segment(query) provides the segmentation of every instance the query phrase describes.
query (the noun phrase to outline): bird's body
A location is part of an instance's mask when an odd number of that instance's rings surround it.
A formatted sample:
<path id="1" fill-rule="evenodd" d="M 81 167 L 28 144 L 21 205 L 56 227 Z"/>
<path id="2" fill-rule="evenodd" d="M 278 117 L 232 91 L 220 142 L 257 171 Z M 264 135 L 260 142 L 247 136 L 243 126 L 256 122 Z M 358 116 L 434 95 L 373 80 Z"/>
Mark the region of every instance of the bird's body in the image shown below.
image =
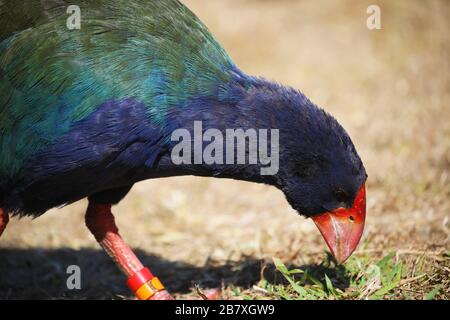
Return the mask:
<path id="1" fill-rule="evenodd" d="M 247 75 L 239 69 L 198 18 L 177 0 L 77 1 L 81 14 L 80 29 L 70 30 L 67 26 L 69 2 L 57 0 L 41 1 L 0 1 L 0 19 L 5 27 L 0 29 L 0 214 L 37 216 L 54 207 L 70 203 L 86 197 L 94 204 L 114 204 L 120 201 L 135 183 L 144 179 L 180 175 L 195 175 L 231 178 L 266 183 L 282 189 L 293 207 L 306 216 L 312 216 L 342 207 L 351 208 L 366 178 L 365 170 L 348 135 L 335 119 L 313 104 L 299 91 Z M 214 128 L 223 131 L 229 128 L 271 128 L 280 130 L 280 171 L 272 176 L 260 176 L 258 165 L 173 165 L 170 155 L 173 145 L 171 133 L 180 127 L 192 131 L 194 122 L 201 120 L 205 129 Z M 345 197 L 335 198 L 336 190 L 343 190 Z"/>
<path id="2" fill-rule="evenodd" d="M 135 180 L 143 179 L 142 175 L 130 170 L 151 170 L 154 160 L 167 144 L 166 131 L 174 123 L 169 123 L 168 114 L 177 108 L 183 108 L 199 99 L 215 98 L 221 85 L 228 82 L 235 70 L 231 60 L 198 19 L 177 1 L 83 1 L 79 3 L 81 14 L 81 30 L 69 30 L 65 24 L 70 16 L 66 11 L 69 4 L 58 1 L 26 1 L 21 9 L 17 2 L 3 2 L 0 6 L 2 24 L 7 26 L 0 34 L 0 206 L 12 212 L 39 214 L 52 207 L 77 200 L 110 187 L 125 187 Z M 132 157 L 140 152 L 139 159 Z M 14 10 L 22 13 L 14 15 Z"/>

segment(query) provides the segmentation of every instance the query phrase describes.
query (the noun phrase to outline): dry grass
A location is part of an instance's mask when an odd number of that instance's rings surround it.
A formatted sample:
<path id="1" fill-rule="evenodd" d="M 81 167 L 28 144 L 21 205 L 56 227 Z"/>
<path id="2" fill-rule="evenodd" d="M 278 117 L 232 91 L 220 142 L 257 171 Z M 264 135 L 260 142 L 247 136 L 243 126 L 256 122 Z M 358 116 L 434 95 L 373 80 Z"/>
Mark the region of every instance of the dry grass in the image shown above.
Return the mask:
<path id="1" fill-rule="evenodd" d="M 191 0 L 185 1 L 209 27 L 243 70 L 299 88 L 314 101 L 335 115 L 351 134 L 368 171 L 368 216 L 364 238 L 354 258 L 340 270 L 324 257 L 325 245 L 312 222 L 299 217 L 288 205 L 279 191 L 269 187 L 241 182 L 188 177 L 153 180 L 136 185 L 131 194 L 115 209 L 122 234 L 144 260 L 178 297 L 196 298 L 194 283 L 208 287 L 223 285 L 225 298 L 297 298 L 301 297 L 273 266 L 272 257 L 279 257 L 290 268 L 307 270 L 324 285 L 326 273 L 339 292 L 330 295 L 330 288 L 324 288 L 325 298 L 357 298 L 422 299 L 436 287 L 434 298 L 448 299 L 450 295 L 449 221 L 450 211 L 450 81 L 449 64 L 450 42 L 448 38 L 450 4 L 446 1 L 379 1 L 382 11 L 382 30 L 370 31 L 365 27 L 366 8 L 373 1 L 293 1 L 245 0 L 210 1 Z M 131 297 L 124 286 L 122 277 L 88 233 L 83 224 L 83 212 L 87 203 L 82 202 L 60 210 L 54 210 L 36 220 L 13 220 L 0 241 L 0 298 L 112 298 Z M 370 272 L 391 250 L 395 254 L 380 271 L 391 272 L 401 262 L 402 268 L 397 284 L 383 295 L 373 296 L 385 283 Z M 82 291 L 70 292 L 65 287 L 65 269 L 70 263 L 82 266 Z M 317 290 L 317 285 L 294 278 L 307 289 Z"/>

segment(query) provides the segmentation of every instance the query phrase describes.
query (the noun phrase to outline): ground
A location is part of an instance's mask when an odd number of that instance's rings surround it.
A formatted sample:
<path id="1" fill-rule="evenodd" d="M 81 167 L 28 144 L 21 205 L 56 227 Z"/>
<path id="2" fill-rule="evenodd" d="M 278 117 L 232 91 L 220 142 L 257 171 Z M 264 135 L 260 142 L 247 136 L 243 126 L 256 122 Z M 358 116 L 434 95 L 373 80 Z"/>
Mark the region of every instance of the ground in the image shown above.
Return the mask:
<path id="1" fill-rule="evenodd" d="M 185 2 L 209 27 L 240 67 L 248 73 L 263 76 L 300 89 L 313 101 L 335 115 L 351 135 L 368 172 L 367 193 L 368 200 L 366 229 L 361 244 L 352 259 L 338 267 L 327 254 L 324 242 L 312 222 L 299 216 L 289 206 L 281 192 L 271 187 L 235 181 L 188 177 L 153 180 L 136 185 L 128 197 L 114 209 L 122 235 L 144 261 L 178 298 L 199 298 L 196 288 L 222 287 L 224 299 L 450 299 L 450 265 L 449 246 L 450 224 L 450 107 L 449 39 L 450 3 L 446 1 L 377 1 L 381 9 L 382 30 L 368 30 L 366 9 L 373 1 L 350 1 L 190 0 Z M 12 220 L 0 242 L 0 298 L 130 299 L 123 277 L 85 228 L 83 218 L 86 202 L 82 201 L 65 208 L 51 211 L 36 220 Z M 68 265 L 80 265 L 82 273 L 82 289 L 70 291 L 66 286 Z"/>

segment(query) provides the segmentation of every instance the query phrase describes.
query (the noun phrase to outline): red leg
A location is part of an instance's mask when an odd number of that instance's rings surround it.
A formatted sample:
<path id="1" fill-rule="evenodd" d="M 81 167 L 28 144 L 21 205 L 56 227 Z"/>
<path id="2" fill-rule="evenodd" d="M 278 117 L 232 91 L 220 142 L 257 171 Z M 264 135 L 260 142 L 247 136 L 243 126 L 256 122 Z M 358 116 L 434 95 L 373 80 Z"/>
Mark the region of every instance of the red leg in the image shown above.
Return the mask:
<path id="1" fill-rule="evenodd" d="M 127 277 L 129 286 L 139 299 L 148 300 L 170 300 L 174 298 L 167 292 L 157 278 L 152 275 L 149 269 L 145 268 L 136 256 L 123 240 L 119 234 L 111 209 L 111 205 L 90 204 L 86 213 L 86 225 L 99 243 Z"/>
<path id="2" fill-rule="evenodd" d="M 0 210 L 0 236 L 1 236 L 7 225 L 9 221 L 9 216 L 1 207 Z"/>

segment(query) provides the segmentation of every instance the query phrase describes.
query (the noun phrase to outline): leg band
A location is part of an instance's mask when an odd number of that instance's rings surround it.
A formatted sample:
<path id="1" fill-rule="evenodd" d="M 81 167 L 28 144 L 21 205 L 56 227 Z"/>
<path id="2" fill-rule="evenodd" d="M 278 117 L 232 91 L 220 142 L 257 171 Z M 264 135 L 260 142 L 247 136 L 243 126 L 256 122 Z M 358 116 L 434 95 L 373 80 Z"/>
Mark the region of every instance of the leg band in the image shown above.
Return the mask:
<path id="1" fill-rule="evenodd" d="M 147 300 L 151 298 L 155 294 L 159 291 L 164 290 L 164 287 L 158 278 L 153 276 L 153 275 L 148 268 L 143 268 L 128 279 L 127 282 L 128 287 L 131 289 L 140 300 Z"/>

